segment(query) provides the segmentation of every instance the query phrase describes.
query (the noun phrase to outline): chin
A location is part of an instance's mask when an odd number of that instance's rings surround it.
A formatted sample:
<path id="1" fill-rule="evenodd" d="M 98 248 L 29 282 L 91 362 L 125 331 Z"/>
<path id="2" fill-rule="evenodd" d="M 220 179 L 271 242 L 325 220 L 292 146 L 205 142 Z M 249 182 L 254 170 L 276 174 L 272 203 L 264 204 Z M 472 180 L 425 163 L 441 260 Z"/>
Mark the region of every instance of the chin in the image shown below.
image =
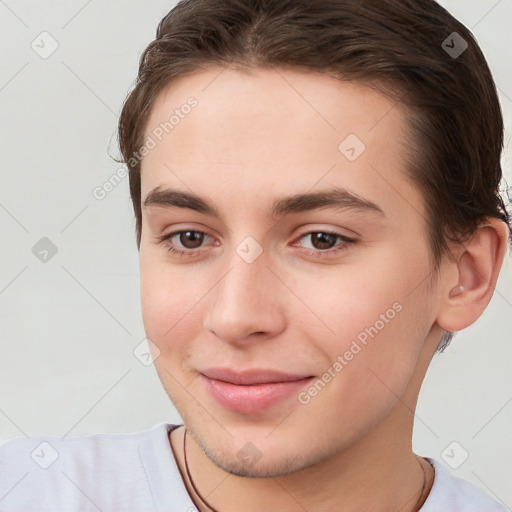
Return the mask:
<path id="1" fill-rule="evenodd" d="M 315 465 L 329 456 L 312 450 L 311 457 L 303 452 L 298 452 L 296 446 L 289 446 L 290 454 L 267 448 L 272 457 L 268 457 L 251 443 L 247 443 L 240 449 L 233 452 L 232 445 L 228 447 L 218 447 L 212 448 L 206 446 L 199 438 L 198 440 L 199 445 L 208 458 L 217 466 L 228 473 L 241 477 L 252 478 L 273 478 L 285 476 L 302 470 Z"/>

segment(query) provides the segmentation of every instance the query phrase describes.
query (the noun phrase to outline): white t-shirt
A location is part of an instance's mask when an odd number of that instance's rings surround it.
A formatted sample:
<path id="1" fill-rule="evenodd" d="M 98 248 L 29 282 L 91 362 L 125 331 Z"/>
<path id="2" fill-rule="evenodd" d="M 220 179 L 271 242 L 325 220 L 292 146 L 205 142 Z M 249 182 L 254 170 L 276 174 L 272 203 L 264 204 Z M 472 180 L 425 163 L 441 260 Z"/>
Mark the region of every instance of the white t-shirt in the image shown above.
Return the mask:
<path id="1" fill-rule="evenodd" d="M 129 434 L 96 434 L 78 437 L 62 438 L 47 436 L 9 439 L 0 443 L 0 512 L 128 512 L 197 512 L 181 477 L 169 440 L 169 432 L 181 425 L 161 423 L 146 431 Z M 469 482 L 453 477 L 437 460 L 429 459 L 435 470 L 434 484 L 421 512 L 510 512 L 507 508 L 495 501 Z"/>

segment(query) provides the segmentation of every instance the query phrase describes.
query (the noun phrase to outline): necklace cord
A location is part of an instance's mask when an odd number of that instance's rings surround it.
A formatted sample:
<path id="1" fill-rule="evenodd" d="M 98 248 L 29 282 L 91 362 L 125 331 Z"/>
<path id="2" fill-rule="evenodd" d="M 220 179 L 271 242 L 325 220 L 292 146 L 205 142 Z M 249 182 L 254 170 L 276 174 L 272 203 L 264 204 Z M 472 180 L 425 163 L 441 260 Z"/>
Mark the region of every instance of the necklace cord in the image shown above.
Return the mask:
<path id="1" fill-rule="evenodd" d="M 186 438 L 188 430 L 185 426 L 183 447 L 185 467 L 188 478 L 194 491 L 203 503 L 205 505 L 213 512 L 219 512 L 211 506 L 202 496 L 197 489 L 191 476 L 188 464 L 186 452 Z M 418 463 L 422 469 L 423 475 L 423 485 L 419 495 L 419 497 L 414 507 L 412 512 L 419 512 L 419 506 L 425 491 L 427 484 L 427 477 L 425 469 L 418 459 Z M 432 467 L 429 461 L 426 462 Z"/>
<path id="2" fill-rule="evenodd" d="M 195 485 L 191 476 L 187 460 L 186 449 L 186 438 L 188 430 L 185 426 L 184 441 L 183 445 L 184 455 L 185 468 L 186 470 L 187 476 L 191 484 L 194 491 L 203 503 L 205 505 L 213 512 L 218 512 L 217 510 L 210 506 L 208 502 L 202 497 Z"/>

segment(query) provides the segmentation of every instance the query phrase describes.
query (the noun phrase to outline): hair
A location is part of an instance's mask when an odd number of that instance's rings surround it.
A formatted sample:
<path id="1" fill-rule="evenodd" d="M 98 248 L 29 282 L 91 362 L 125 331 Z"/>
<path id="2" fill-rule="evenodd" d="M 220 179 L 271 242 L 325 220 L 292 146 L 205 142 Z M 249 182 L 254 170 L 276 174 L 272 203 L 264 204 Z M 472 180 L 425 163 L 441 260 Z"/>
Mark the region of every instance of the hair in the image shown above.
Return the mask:
<path id="1" fill-rule="evenodd" d="M 510 216 L 499 191 L 502 175 L 500 159 L 503 147 L 503 119 L 495 84 L 484 56 L 471 32 L 447 11 L 433 0 L 181 0 L 159 23 L 155 38 L 141 54 L 136 84 L 125 100 L 118 124 L 119 148 L 129 171 L 130 190 L 136 221 L 137 245 L 140 249 L 141 231 L 141 158 L 134 158 L 142 146 L 149 116 L 158 95 L 177 78 L 200 70 L 208 65 L 229 66 L 239 69 L 284 68 L 325 73 L 344 81 L 353 81 L 372 87 L 404 105 L 410 142 L 406 148 L 406 174 L 422 193 L 427 214 L 426 228 L 435 277 L 443 255 L 450 253 L 449 242 L 464 243 L 489 217 L 504 220 L 512 234 Z M 448 345 L 453 333 L 445 333 L 439 347 L 441 351 Z M 455 55 L 450 48 L 461 49 Z"/>

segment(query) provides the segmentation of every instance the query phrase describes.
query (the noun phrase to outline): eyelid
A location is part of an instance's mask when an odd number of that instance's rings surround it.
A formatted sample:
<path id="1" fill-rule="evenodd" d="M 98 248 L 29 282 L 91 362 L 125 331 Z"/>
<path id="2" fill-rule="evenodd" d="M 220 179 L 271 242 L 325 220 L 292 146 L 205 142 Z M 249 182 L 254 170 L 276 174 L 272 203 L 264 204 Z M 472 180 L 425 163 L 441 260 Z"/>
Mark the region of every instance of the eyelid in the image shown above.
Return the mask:
<path id="1" fill-rule="evenodd" d="M 314 225 L 309 227 L 305 231 L 301 231 L 297 237 L 300 238 L 306 235 L 314 233 L 321 233 L 337 235 L 346 238 L 355 240 L 362 235 L 353 230 L 341 227 L 327 227 L 320 225 Z"/>
<path id="2" fill-rule="evenodd" d="M 203 229 L 199 229 L 186 227 L 179 229 L 174 229 L 168 233 L 162 235 L 156 236 L 157 243 L 164 243 L 169 240 L 173 238 L 177 235 L 188 232 L 192 232 L 202 234 L 212 239 L 216 238 Z M 183 249 L 186 250 L 195 252 L 199 252 L 202 247 L 197 249 Z"/>
<path id="3" fill-rule="evenodd" d="M 159 240 L 163 238 L 168 238 L 174 235 L 185 232 L 190 231 L 198 233 L 202 233 L 212 238 L 217 238 L 212 235 L 208 229 L 201 224 L 194 225 L 194 223 L 181 225 L 179 224 L 171 226 L 171 230 L 167 231 L 168 227 L 161 230 L 163 234 L 155 236 Z"/>
<path id="4" fill-rule="evenodd" d="M 327 258 L 330 256 L 337 256 L 342 251 L 348 249 L 348 246 L 353 245 L 357 243 L 357 239 L 343 234 L 337 231 L 326 229 L 313 229 L 302 233 L 297 237 L 297 241 L 290 245 L 296 246 L 302 238 L 317 233 L 321 233 L 326 235 L 335 237 L 337 239 L 341 240 L 341 243 L 335 244 L 332 248 L 323 250 L 317 249 L 310 249 L 303 246 L 303 253 L 314 257 Z"/>
<path id="5" fill-rule="evenodd" d="M 356 241 L 356 238 L 350 236 L 340 232 L 334 230 L 324 229 L 312 229 L 314 230 L 309 230 L 302 233 L 296 237 L 297 241 L 305 237 L 316 233 L 320 233 L 337 237 L 347 241 Z"/>

